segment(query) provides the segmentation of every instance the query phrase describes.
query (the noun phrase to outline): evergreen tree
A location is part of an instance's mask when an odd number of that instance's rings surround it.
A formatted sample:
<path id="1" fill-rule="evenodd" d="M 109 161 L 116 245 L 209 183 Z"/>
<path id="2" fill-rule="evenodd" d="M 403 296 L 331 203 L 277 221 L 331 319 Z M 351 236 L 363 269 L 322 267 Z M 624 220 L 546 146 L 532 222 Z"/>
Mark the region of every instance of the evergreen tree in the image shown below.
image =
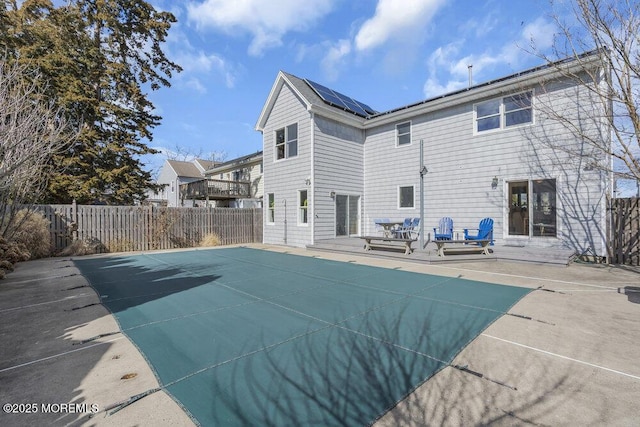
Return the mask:
<path id="1" fill-rule="evenodd" d="M 64 109 L 68 120 L 79 132 L 72 147 L 54 160 L 58 171 L 51 178 L 44 202 L 67 203 L 74 199 L 81 203 L 130 204 L 143 199 L 146 189 L 154 189 L 150 172 L 145 170 L 139 160 L 140 155 L 154 153 L 142 140 L 152 140 L 152 129 L 160 123 L 161 117 L 155 114 L 145 91 L 170 86 L 169 77 L 182 69 L 168 59 L 160 48 L 175 17 L 170 13 L 157 11 L 147 2 L 139 0 L 72 0 L 56 8 L 50 0 L 27 0 L 19 5 L 14 1 L 6 1 L 0 13 L 0 48 L 4 48 L 8 57 L 37 69 L 49 81 L 48 96 Z"/>

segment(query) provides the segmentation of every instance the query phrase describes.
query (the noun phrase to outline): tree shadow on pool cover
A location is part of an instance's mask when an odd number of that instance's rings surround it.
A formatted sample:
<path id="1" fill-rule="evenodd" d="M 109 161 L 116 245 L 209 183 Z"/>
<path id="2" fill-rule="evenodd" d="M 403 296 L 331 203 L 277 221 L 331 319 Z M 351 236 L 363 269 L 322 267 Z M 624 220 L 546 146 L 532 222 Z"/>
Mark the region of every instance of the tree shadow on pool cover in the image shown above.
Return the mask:
<path id="1" fill-rule="evenodd" d="M 131 308 L 216 281 L 220 276 L 213 274 L 202 274 L 187 272 L 180 268 L 172 265 L 147 267 L 133 263 L 131 257 L 116 257 L 112 258 L 83 259 L 74 261 L 77 267 L 89 281 L 100 297 L 101 303 L 105 305 L 112 313 L 117 314 Z"/>
<path id="2" fill-rule="evenodd" d="M 414 316 L 404 316 L 404 312 L 394 319 L 372 315 L 364 328 L 343 322 L 268 349 L 262 354 L 252 355 L 235 362 L 226 374 L 212 375 L 212 390 L 215 400 L 208 415 L 216 425 L 262 425 L 269 426 L 292 425 L 369 425 L 381 419 L 389 425 L 439 425 L 474 421 L 464 418 L 464 413 L 471 413 L 484 424 L 503 418 L 513 422 L 517 415 L 506 410 L 496 415 L 496 405 L 522 413 L 528 407 L 538 403 L 540 398 L 533 396 L 523 405 L 523 397 L 510 399 L 509 394 L 517 391 L 492 383 L 483 384 L 479 399 L 477 383 L 485 381 L 471 374 L 456 371 L 463 385 L 454 397 L 448 392 L 451 386 L 445 377 L 431 378 L 443 369 L 453 369 L 449 365 L 458 352 L 467 344 L 469 337 L 462 325 L 475 323 L 474 312 L 463 319 L 434 319 L 426 312 L 422 321 L 416 321 Z M 450 338 L 445 340 L 433 333 L 433 325 L 444 325 L 449 320 L 460 327 L 458 333 L 449 328 Z M 406 398 L 431 377 L 429 394 L 418 399 Z M 520 372 L 509 372 L 499 379 L 506 383 L 517 381 Z M 560 378 L 545 386 L 549 390 L 559 387 L 566 379 Z M 460 413 L 450 415 L 451 408 L 464 407 Z M 525 418 L 517 422 L 528 422 Z M 466 387 L 474 382 L 474 387 Z"/>

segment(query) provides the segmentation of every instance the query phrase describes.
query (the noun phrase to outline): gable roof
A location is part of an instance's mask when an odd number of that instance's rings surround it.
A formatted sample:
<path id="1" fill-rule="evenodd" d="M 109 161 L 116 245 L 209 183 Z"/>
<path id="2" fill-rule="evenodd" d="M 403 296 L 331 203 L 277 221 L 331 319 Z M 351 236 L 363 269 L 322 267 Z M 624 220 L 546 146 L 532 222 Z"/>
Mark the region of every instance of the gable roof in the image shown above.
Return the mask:
<path id="1" fill-rule="evenodd" d="M 216 165 L 213 167 L 205 171 L 205 175 L 209 175 L 222 172 L 224 171 L 237 169 L 242 166 L 249 164 L 258 164 L 262 161 L 263 153 L 262 151 L 258 151 L 258 152 L 239 157 Z"/>
<path id="2" fill-rule="evenodd" d="M 349 112 L 334 103 L 322 99 L 312 87 L 313 83 L 282 71 L 278 75 L 256 125 L 256 130 L 262 131 L 279 93 L 284 84 L 288 84 L 291 88 L 305 104 L 307 110 L 311 112 L 317 112 L 321 115 L 354 125 L 359 125 L 365 128 L 403 119 L 419 114 L 444 108 L 448 106 L 504 93 L 525 82 L 531 84 L 543 81 L 558 73 L 560 69 L 571 70 L 568 72 L 599 66 L 601 50 L 597 49 L 551 63 L 546 64 L 445 94 L 382 112 L 377 112 L 363 117 L 357 116 L 356 112 Z"/>
<path id="3" fill-rule="evenodd" d="M 376 125 L 380 124 L 385 121 L 396 121 L 408 115 L 413 115 L 443 108 L 448 105 L 471 101 L 492 96 L 502 95 L 513 90 L 514 87 L 522 88 L 524 84 L 530 85 L 548 80 L 562 71 L 566 75 L 572 75 L 582 70 L 594 68 L 602 65 L 599 48 L 581 54 L 521 71 L 516 73 L 461 89 L 411 104 L 369 116 L 367 120 Z M 385 116 L 389 116 L 391 120 L 385 120 Z"/>
<path id="4" fill-rule="evenodd" d="M 364 118 L 330 105 L 324 102 L 305 80 L 281 70 L 278 74 L 256 124 L 255 129 L 259 131 L 263 131 L 265 125 L 279 95 L 284 86 L 288 86 L 301 101 L 308 112 L 312 113 L 317 112 L 322 115 L 340 121 L 350 123 L 354 125 L 363 125 Z"/>
<path id="5" fill-rule="evenodd" d="M 216 166 L 217 165 L 221 163 L 221 162 L 196 158 L 194 161 L 202 170 L 203 171 L 205 171 Z"/>
<path id="6" fill-rule="evenodd" d="M 177 176 L 182 177 L 187 177 L 200 178 L 203 176 L 201 172 L 196 165 L 192 162 L 181 161 L 175 160 L 166 160 L 167 164 L 173 169 Z"/>

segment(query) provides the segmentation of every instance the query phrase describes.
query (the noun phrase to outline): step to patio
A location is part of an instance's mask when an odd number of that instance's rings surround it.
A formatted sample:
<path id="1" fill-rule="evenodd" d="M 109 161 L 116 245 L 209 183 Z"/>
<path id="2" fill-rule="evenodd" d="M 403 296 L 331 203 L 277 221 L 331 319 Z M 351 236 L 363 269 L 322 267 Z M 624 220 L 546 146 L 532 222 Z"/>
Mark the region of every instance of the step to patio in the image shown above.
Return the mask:
<path id="1" fill-rule="evenodd" d="M 384 258 L 389 258 L 413 262 L 441 263 L 450 262 L 465 262 L 494 261 L 498 260 L 524 262 L 563 266 L 570 264 L 573 260 L 576 254 L 573 250 L 558 248 L 535 248 L 529 247 L 496 245 L 489 248 L 492 253 L 488 256 L 481 254 L 453 254 L 443 257 L 438 257 L 434 243 L 428 243 L 424 249 L 416 249 L 411 255 L 405 255 L 401 247 L 398 251 L 392 250 L 382 250 L 378 249 L 368 251 L 364 250 L 364 242 L 358 238 L 339 238 L 316 241 L 314 245 L 307 245 L 308 249 L 343 253 Z"/>
<path id="2" fill-rule="evenodd" d="M 364 249 L 364 242 L 360 239 L 333 239 L 329 240 L 316 241 L 315 245 L 307 245 L 308 249 L 323 251 L 336 252 L 355 255 L 388 259 L 394 259 L 411 262 L 430 263 L 439 263 L 469 261 L 494 261 L 498 258 L 493 254 L 488 255 L 478 254 L 458 254 L 441 257 L 437 255 L 435 245 L 428 245 L 423 250 L 419 249 L 415 249 L 411 254 L 407 255 L 404 252 L 404 247 L 398 247 L 398 250 L 390 249 L 377 249 L 368 251 Z"/>

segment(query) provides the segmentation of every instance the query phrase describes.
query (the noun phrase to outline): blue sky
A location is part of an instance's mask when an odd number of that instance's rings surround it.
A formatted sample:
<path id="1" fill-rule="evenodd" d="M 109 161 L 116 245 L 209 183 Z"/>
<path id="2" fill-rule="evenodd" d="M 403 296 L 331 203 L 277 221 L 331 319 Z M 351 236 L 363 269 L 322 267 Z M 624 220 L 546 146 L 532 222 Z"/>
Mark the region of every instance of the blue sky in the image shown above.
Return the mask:
<path id="1" fill-rule="evenodd" d="M 190 1 L 150 0 L 156 8 L 173 12 L 178 20 L 171 30 L 164 50 L 168 57 L 182 66 L 185 70 L 172 78 L 172 87 L 150 93 L 150 98 L 163 120 L 149 145 L 164 152 L 180 149 L 192 153 L 217 153 L 225 155 L 227 160 L 262 149 L 261 134 L 253 129 L 279 70 L 318 82 L 367 104 L 379 111 L 395 108 L 468 86 L 468 65 L 473 64 L 473 83 L 479 83 L 542 64 L 541 60 L 527 52 L 533 39 L 538 49 L 546 50 L 551 46 L 555 29 L 548 0 L 483 1 L 471 0 L 271 0 L 194 0 Z M 157 169 L 167 157 L 144 158 L 149 169 Z"/>

